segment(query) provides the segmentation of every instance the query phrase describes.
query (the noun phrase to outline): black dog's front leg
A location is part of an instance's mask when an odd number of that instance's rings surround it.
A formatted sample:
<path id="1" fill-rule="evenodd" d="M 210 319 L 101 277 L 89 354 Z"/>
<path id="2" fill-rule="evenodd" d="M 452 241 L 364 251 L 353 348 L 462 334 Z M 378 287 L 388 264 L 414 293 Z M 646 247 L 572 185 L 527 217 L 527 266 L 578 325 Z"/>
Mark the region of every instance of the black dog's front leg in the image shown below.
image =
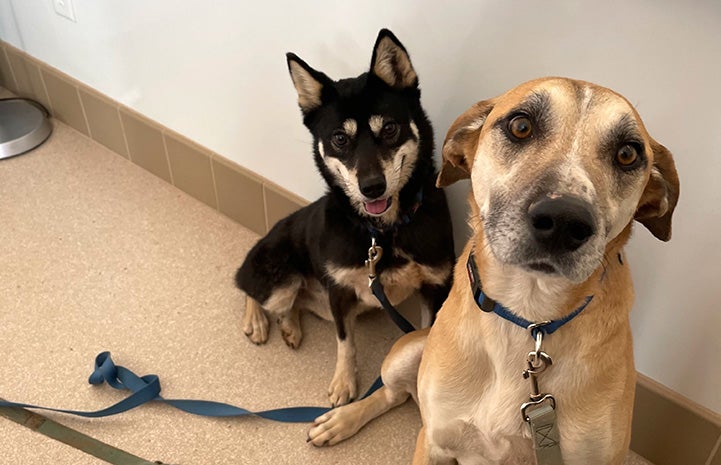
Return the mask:
<path id="1" fill-rule="evenodd" d="M 423 301 L 424 307 L 421 312 L 421 327 L 428 327 L 432 325 L 438 312 L 447 298 L 451 288 L 452 282 L 452 274 L 450 274 L 443 285 L 439 285 L 423 284 L 420 290 L 420 294 Z"/>
<path id="2" fill-rule="evenodd" d="M 355 345 L 354 340 L 354 329 L 357 312 L 358 301 L 353 291 L 337 285 L 331 285 L 329 292 L 330 306 L 337 330 L 337 359 L 335 372 L 328 391 L 331 404 L 335 407 L 346 404 L 357 397 Z"/>

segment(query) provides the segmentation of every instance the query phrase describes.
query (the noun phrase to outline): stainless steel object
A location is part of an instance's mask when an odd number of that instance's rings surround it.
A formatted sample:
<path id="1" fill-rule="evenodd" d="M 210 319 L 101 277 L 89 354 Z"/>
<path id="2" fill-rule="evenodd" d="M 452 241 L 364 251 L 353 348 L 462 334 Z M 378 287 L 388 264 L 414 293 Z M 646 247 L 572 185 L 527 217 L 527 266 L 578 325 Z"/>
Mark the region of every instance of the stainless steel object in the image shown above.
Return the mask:
<path id="1" fill-rule="evenodd" d="M 22 154 L 31 150 L 43 143 L 52 132 L 52 127 L 47 110 L 39 104 L 30 100 L 18 98 L 0 100 L 0 159 L 8 158 Z"/>

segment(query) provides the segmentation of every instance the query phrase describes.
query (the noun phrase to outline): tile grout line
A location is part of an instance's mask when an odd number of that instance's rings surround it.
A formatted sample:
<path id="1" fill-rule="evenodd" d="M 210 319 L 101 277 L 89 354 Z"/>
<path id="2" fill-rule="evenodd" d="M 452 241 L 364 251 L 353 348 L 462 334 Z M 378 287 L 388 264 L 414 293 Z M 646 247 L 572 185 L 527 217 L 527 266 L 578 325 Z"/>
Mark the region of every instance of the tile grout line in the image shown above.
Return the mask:
<path id="1" fill-rule="evenodd" d="M 19 87 L 18 86 L 17 81 L 14 70 L 7 51 L 7 47 L 3 46 L 2 51 L 9 68 L 11 76 L 10 77 L 12 80 L 14 84 L 15 92 L 17 91 Z"/>
<path id="2" fill-rule="evenodd" d="M 57 111 L 53 102 L 53 100 L 50 95 L 50 91 L 47 92 L 48 96 L 48 103 L 50 107 L 50 111 L 52 112 L 53 117 L 59 120 L 60 120 L 57 115 Z M 41 70 L 41 77 L 43 80 L 43 82 L 46 86 L 45 81 L 45 75 L 44 77 L 45 72 L 50 72 L 46 70 Z"/>
<path id="3" fill-rule="evenodd" d="M 116 106 L 116 110 L 120 123 L 123 139 L 128 156 L 128 160 L 138 166 L 133 160 L 129 146 L 129 144 L 121 111 L 120 110 L 120 106 Z"/>
<path id="4" fill-rule="evenodd" d="M 83 114 L 84 120 L 89 137 L 93 140 L 95 140 L 92 134 L 92 133 L 87 115 L 85 108 L 84 109 L 85 105 L 81 96 L 79 86 L 75 86 L 75 91 Z"/>
<path id="5" fill-rule="evenodd" d="M 47 103 L 48 101 L 48 106 L 50 103 L 49 92 L 48 92 L 44 77 L 42 72 L 43 68 L 40 64 L 36 64 L 42 87 L 42 92 L 43 90 Z M 48 110 L 50 112 L 52 111 L 49 107 Z"/>
<path id="6" fill-rule="evenodd" d="M 261 188 L 263 200 L 264 219 L 265 221 L 265 232 L 266 234 L 269 230 L 268 207 L 267 200 L 266 187 L 265 183 L 261 183 Z"/>
<path id="7" fill-rule="evenodd" d="M 177 187 L 175 183 L 173 173 L 172 166 L 170 162 L 169 151 L 167 146 L 166 137 L 166 130 L 164 129 L 160 131 L 165 155 L 165 159 L 168 167 L 170 180 L 171 185 Z"/>
<path id="8" fill-rule="evenodd" d="M 719 436 L 714 446 L 711 450 L 709 456 L 704 465 L 711 465 L 715 457 L 719 452 L 721 449 L 721 430 Z"/>
<path id="9" fill-rule="evenodd" d="M 220 212 L 220 204 L 217 186 L 216 183 L 216 179 L 214 166 L 215 152 L 210 152 L 209 155 L 209 159 L 211 171 L 211 177 L 213 186 L 213 190 L 215 198 L 216 203 L 215 203 L 217 211 Z"/>

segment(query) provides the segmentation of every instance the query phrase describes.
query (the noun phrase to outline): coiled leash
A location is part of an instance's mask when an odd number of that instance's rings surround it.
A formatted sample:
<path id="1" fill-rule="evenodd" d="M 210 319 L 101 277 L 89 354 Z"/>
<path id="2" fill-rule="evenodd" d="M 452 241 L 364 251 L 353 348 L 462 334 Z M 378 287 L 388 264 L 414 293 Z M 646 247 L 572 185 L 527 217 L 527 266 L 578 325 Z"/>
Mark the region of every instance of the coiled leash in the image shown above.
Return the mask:
<path id="1" fill-rule="evenodd" d="M 161 391 L 159 376 L 151 374 L 140 377 L 125 367 L 117 365 L 113 362 L 110 352 L 102 352 L 96 357 L 94 370 L 88 380 L 90 384 L 99 385 L 106 383 L 115 389 L 122 390 L 126 389 L 131 391 L 131 395 L 110 407 L 96 411 L 82 411 L 51 408 L 28 404 L 0 401 L 0 407 L 18 407 L 44 410 L 92 418 L 104 417 L 119 414 L 140 406 L 151 401 L 156 401 L 164 403 L 185 412 L 197 415 L 213 417 L 229 417 L 254 416 L 279 422 L 300 423 L 311 422 L 317 417 L 329 411 L 331 407 L 291 407 L 254 412 L 225 403 L 201 400 L 173 399 L 166 399 L 159 395 Z M 379 377 L 362 398 L 366 397 L 383 385 Z"/>
<path id="2" fill-rule="evenodd" d="M 109 352 L 102 352 L 96 357 L 94 370 L 88 379 L 91 385 L 101 385 L 105 383 L 116 389 L 132 391 L 130 396 L 109 407 L 96 411 L 83 411 L 52 408 L 22 403 L 4 401 L 0 400 L 0 407 L 13 407 L 37 409 L 93 418 L 111 416 L 133 409 L 151 401 L 162 402 L 185 412 L 197 415 L 213 417 L 230 417 L 253 416 L 280 422 L 297 423 L 313 422 L 317 417 L 331 410 L 331 407 L 310 407 L 306 406 L 282 408 L 255 412 L 228 404 L 214 401 L 179 399 L 166 399 L 160 396 L 161 389 L 159 377 L 153 374 L 142 376 L 137 375 L 129 369 L 114 363 Z M 382 255 L 382 249 L 373 237 L 371 246 L 368 251 L 368 259 L 365 263 L 369 273 L 369 287 L 395 323 L 405 332 L 413 331 L 414 327 L 394 308 L 386 296 L 381 283 L 376 274 L 375 268 Z M 366 398 L 383 385 L 380 375 L 368 390 L 360 399 Z"/>
<path id="3" fill-rule="evenodd" d="M 537 465 L 564 465 L 560 447 L 560 435 L 557 427 L 556 416 L 556 400 L 552 394 L 540 392 L 537 377 L 553 363 L 551 357 L 542 350 L 543 337 L 551 334 L 573 319 L 584 310 L 593 298 L 593 296 L 587 296 L 583 304 L 568 315 L 561 319 L 534 323 L 514 314 L 508 309 L 487 296 L 483 291 L 473 252 L 471 251 L 466 266 L 475 302 L 482 311 L 495 314 L 529 331 L 535 343 L 534 350 L 528 353 L 527 360 L 527 367 L 522 373 L 523 378 L 530 380 L 531 390 L 529 401 L 521 404 L 521 413 L 523 420 L 529 424 L 536 458 Z"/>

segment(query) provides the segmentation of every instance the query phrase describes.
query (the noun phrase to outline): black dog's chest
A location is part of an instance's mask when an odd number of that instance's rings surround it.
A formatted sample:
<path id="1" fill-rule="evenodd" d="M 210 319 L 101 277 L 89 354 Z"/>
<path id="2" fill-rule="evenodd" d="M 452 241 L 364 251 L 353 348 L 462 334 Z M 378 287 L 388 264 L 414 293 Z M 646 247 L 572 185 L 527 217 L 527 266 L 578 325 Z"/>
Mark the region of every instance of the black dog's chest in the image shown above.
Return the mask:
<path id="1" fill-rule="evenodd" d="M 450 266 L 433 266 L 419 263 L 410 259 L 410 255 L 402 249 L 386 246 L 376 268 L 376 273 L 382 284 L 388 298 L 394 305 L 400 303 L 424 285 L 432 285 L 439 286 L 444 283 L 450 272 Z M 343 264 L 329 260 L 325 266 L 325 275 L 333 285 L 337 285 L 347 289 L 353 290 L 358 299 L 367 306 L 378 307 L 379 303 L 369 288 L 369 270 L 365 264 L 367 256 L 367 248 L 364 255 L 353 254 L 357 259 L 357 263 L 350 263 L 345 259 Z"/>

